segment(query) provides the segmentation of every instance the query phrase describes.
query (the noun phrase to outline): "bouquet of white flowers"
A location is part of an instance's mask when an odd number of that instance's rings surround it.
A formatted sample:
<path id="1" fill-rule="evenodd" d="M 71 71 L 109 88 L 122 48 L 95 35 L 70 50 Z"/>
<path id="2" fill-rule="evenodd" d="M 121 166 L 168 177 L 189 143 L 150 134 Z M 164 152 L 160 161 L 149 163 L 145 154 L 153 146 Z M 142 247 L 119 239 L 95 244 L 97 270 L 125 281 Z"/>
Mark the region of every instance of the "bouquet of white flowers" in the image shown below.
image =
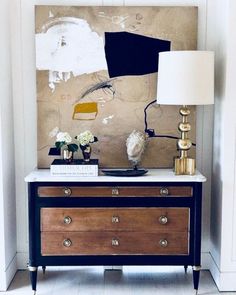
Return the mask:
<path id="1" fill-rule="evenodd" d="M 84 158 L 85 163 L 90 161 L 91 152 L 91 148 L 90 143 L 93 143 L 98 141 L 98 138 L 92 134 L 89 130 L 86 130 L 75 137 L 75 138 L 78 142 Z"/>
<path id="2" fill-rule="evenodd" d="M 49 134 L 49 135 L 51 138 L 56 137 L 56 140 L 55 145 L 58 151 L 59 149 L 61 154 L 62 152 L 63 158 L 63 159 L 69 161 L 67 162 L 71 162 L 73 159 L 73 155 L 78 149 L 78 145 L 74 143 L 72 143 L 72 138 L 68 132 L 61 132 L 58 127 L 55 127 Z"/>
<path id="3" fill-rule="evenodd" d="M 83 132 L 76 136 L 75 138 L 78 142 L 81 147 L 82 145 L 81 149 L 86 146 L 90 144 L 91 143 L 99 141 L 97 140 L 99 139 L 90 132 L 92 131 L 87 130 Z"/>
<path id="4" fill-rule="evenodd" d="M 58 132 L 56 136 L 56 140 L 55 145 L 57 148 L 57 149 L 61 149 L 64 145 L 69 150 L 67 151 L 76 152 L 78 149 L 78 145 L 73 143 L 72 144 L 72 139 L 68 132 Z"/>

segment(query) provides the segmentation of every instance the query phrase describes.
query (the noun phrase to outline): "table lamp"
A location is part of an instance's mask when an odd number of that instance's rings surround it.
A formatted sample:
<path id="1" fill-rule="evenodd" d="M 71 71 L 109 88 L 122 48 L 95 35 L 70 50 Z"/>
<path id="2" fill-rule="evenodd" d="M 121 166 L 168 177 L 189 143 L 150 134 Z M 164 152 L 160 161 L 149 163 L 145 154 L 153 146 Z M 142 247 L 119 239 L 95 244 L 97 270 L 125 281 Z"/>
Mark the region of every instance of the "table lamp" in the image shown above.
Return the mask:
<path id="1" fill-rule="evenodd" d="M 167 105 L 182 105 L 179 111 L 182 117 L 182 122 L 179 123 L 178 128 L 181 133 L 180 137 L 177 141 L 177 147 L 179 151 L 179 157 L 176 157 L 174 163 L 174 170 L 176 175 L 193 175 L 195 172 L 195 159 L 189 158 L 188 155 L 188 151 L 191 147 L 192 143 L 188 137 L 188 133 L 191 129 L 190 123 L 188 121 L 188 115 L 190 115 L 190 109 L 186 106 L 191 105 L 205 105 L 214 103 L 214 52 L 208 51 L 169 51 L 159 53 L 159 58 L 157 90 L 157 103 Z"/>

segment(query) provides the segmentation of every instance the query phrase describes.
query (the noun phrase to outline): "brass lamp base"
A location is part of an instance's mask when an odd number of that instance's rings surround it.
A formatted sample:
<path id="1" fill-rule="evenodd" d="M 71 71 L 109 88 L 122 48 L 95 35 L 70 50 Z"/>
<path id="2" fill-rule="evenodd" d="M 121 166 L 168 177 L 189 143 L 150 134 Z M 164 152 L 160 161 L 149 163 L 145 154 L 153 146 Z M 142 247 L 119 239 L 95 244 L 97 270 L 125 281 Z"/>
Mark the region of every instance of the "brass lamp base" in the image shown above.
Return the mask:
<path id="1" fill-rule="evenodd" d="M 175 158 L 174 169 L 175 174 L 178 175 L 194 175 L 195 173 L 195 159 L 189 158 Z"/>
<path id="2" fill-rule="evenodd" d="M 178 175 L 194 175 L 195 173 L 195 159 L 189 158 L 188 155 L 188 150 L 191 148 L 192 144 L 191 140 L 188 137 L 188 133 L 191 129 L 191 128 L 190 124 L 187 119 L 188 115 L 190 115 L 190 109 L 186 106 L 185 105 L 180 108 L 180 113 L 182 117 L 182 122 L 179 123 L 178 128 L 181 133 L 181 137 L 177 142 L 177 146 L 180 153 L 180 156 L 175 158 L 174 169 L 175 174 Z"/>

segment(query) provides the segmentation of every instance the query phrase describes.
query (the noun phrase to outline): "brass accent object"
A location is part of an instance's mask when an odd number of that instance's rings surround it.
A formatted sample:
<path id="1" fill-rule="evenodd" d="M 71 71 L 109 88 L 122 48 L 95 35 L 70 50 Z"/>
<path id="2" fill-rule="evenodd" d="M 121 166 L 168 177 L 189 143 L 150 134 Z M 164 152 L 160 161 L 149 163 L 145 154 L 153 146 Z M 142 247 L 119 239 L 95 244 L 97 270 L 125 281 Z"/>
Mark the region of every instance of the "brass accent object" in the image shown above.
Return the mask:
<path id="1" fill-rule="evenodd" d="M 165 216 L 163 215 L 159 217 L 159 223 L 163 225 L 167 224 L 168 220 L 169 219 Z"/>
<path id="2" fill-rule="evenodd" d="M 72 218 L 70 216 L 66 216 L 65 218 L 64 216 L 64 223 L 66 224 L 70 224 L 72 222 Z"/>
<path id="3" fill-rule="evenodd" d="M 120 221 L 119 216 L 112 216 L 112 223 L 119 223 Z"/>
<path id="4" fill-rule="evenodd" d="M 164 248 L 168 246 L 168 241 L 165 239 L 161 239 L 159 242 L 160 246 Z"/>
<path id="5" fill-rule="evenodd" d="M 160 195 L 163 196 L 167 196 L 169 193 L 168 188 L 161 188 L 160 191 Z"/>
<path id="6" fill-rule="evenodd" d="M 69 239 L 65 239 L 63 242 L 63 246 L 68 247 L 70 247 L 72 245 L 72 241 Z"/>
<path id="7" fill-rule="evenodd" d="M 191 268 L 195 271 L 200 271 L 201 270 L 201 266 L 194 266 Z"/>
<path id="8" fill-rule="evenodd" d="M 37 271 L 37 267 L 29 266 L 28 265 L 28 270 L 31 271 Z"/>
<path id="9" fill-rule="evenodd" d="M 195 159 L 189 158 L 187 152 L 191 147 L 192 146 L 192 142 L 191 141 L 188 137 L 188 133 L 191 129 L 191 127 L 188 121 L 187 122 L 187 118 L 190 113 L 190 109 L 186 106 L 185 105 L 179 109 L 181 110 L 179 111 L 182 116 L 182 122 L 179 123 L 178 128 L 181 133 L 181 138 L 177 140 L 177 145 L 178 149 L 180 152 L 180 156 L 176 158 L 175 159 L 174 167 L 174 171 L 176 175 L 193 175 L 195 172 Z"/>
<path id="10" fill-rule="evenodd" d="M 65 187 L 64 190 L 65 197 L 66 196 L 70 196 L 72 194 L 72 190 L 69 188 Z"/>
<path id="11" fill-rule="evenodd" d="M 119 189 L 117 188 L 112 188 L 112 195 L 119 195 Z"/>
<path id="12" fill-rule="evenodd" d="M 119 246 L 119 240 L 115 238 L 113 238 L 111 242 L 112 246 Z"/>

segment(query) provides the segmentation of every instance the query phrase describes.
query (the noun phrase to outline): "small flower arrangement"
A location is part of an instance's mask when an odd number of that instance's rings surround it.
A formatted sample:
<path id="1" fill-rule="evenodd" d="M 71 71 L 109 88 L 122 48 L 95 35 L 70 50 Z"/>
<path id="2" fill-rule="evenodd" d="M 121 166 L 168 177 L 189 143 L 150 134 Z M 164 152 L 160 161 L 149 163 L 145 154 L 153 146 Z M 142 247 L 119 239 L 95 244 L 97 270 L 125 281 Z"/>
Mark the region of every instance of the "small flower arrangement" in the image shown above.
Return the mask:
<path id="1" fill-rule="evenodd" d="M 86 130 L 75 137 L 75 138 L 78 142 L 83 155 L 84 160 L 85 162 L 89 162 L 90 160 L 91 152 L 91 148 L 90 143 L 93 143 L 98 141 L 98 138 L 92 134 L 89 130 Z"/>
<path id="2" fill-rule="evenodd" d="M 72 142 L 72 138 L 69 134 L 68 132 L 58 132 L 56 136 L 56 140 L 55 145 L 57 148 L 58 149 L 60 149 L 65 146 L 68 150 L 68 151 L 72 152 L 72 153 L 77 151 L 78 149 L 78 145 L 73 143 Z"/>
<path id="3" fill-rule="evenodd" d="M 61 132 L 58 127 L 55 127 L 49 134 L 49 135 L 51 138 L 56 137 L 56 140 L 55 145 L 58 150 L 61 150 L 63 147 L 63 159 L 69 162 L 73 160 L 73 153 L 77 151 L 78 149 L 78 145 L 74 143 L 72 143 L 72 138 L 68 132 Z"/>
<path id="4" fill-rule="evenodd" d="M 92 131 L 87 130 L 83 132 L 76 136 L 75 138 L 78 142 L 81 147 L 85 147 L 91 143 L 99 141 L 97 140 L 99 139 L 90 132 Z"/>
<path id="5" fill-rule="evenodd" d="M 62 150 L 63 159 L 67 161 L 69 163 L 73 161 L 73 153 L 77 151 L 78 151 L 78 145 L 74 143 L 72 143 L 72 138 L 68 132 L 61 132 L 58 127 L 55 127 L 49 134 L 50 137 L 56 137 L 55 147 L 59 150 L 63 149 Z M 79 144 L 80 149 L 82 150 L 83 156 L 85 161 L 90 161 L 91 149 L 90 143 L 97 142 L 98 138 L 92 134 L 89 130 L 87 130 L 74 137 L 75 138 Z"/>

